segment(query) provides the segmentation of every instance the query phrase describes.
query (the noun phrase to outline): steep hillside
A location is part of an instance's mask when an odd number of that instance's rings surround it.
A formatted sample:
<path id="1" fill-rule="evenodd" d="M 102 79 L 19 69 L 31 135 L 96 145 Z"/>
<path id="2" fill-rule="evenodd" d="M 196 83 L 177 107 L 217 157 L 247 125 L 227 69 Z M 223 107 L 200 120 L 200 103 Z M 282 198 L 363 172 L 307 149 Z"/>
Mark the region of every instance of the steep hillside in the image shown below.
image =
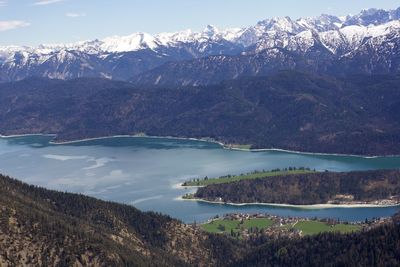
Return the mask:
<path id="1" fill-rule="evenodd" d="M 322 234 L 312 237 L 306 237 L 302 239 L 290 240 L 271 241 L 254 250 L 241 261 L 233 263 L 231 266 L 267 267 L 278 266 L 308 267 L 335 266 L 398 266 L 400 263 L 400 225 L 398 219 L 393 224 L 385 225 L 366 232 L 343 235 L 333 234 Z"/>
<path id="2" fill-rule="evenodd" d="M 229 254 L 232 261 L 236 254 L 240 254 L 241 249 L 233 249 L 234 241 L 223 238 L 216 239 L 178 221 L 159 214 L 142 212 L 130 206 L 101 201 L 80 195 L 51 191 L 27 185 L 5 176 L 0 176 L 0 266 L 155 266 L 220 265 L 222 258 L 222 254 L 215 253 L 221 250 Z"/>

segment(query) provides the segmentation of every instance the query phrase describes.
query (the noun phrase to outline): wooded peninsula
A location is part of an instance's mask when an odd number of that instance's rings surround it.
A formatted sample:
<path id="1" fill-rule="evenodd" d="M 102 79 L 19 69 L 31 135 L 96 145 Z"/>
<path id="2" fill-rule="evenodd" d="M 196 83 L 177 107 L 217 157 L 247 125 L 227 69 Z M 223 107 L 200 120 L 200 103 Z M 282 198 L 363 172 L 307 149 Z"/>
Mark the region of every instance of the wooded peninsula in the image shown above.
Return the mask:
<path id="1" fill-rule="evenodd" d="M 209 201 L 225 203 L 274 203 L 279 204 L 302 205 L 331 204 L 363 204 L 386 205 L 395 205 L 400 203 L 400 170 L 377 170 L 375 171 L 337 172 L 312 172 L 296 174 L 282 174 L 278 176 L 267 176 L 263 178 L 251 179 L 245 179 L 238 181 L 228 183 L 212 184 L 199 188 L 192 198 Z"/>

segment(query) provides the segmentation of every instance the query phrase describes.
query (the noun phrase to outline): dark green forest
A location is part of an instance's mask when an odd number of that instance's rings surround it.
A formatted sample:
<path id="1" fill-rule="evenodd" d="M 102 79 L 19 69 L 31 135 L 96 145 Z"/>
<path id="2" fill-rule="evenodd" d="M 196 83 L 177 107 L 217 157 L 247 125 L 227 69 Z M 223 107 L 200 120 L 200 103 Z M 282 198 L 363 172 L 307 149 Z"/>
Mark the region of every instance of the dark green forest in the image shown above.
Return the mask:
<path id="1" fill-rule="evenodd" d="M 400 196 L 400 170 L 378 170 L 376 171 L 340 172 L 322 172 L 299 174 L 292 174 L 253 179 L 221 184 L 213 184 L 198 189 L 194 196 L 198 198 L 213 201 L 220 198 L 222 202 L 243 203 L 275 203 L 299 205 L 320 204 L 324 204 L 328 202 L 337 203 L 354 201 L 363 202 L 371 202 L 377 200 L 387 199 L 393 196 L 399 200 Z"/>
<path id="2" fill-rule="evenodd" d="M 277 240 L 268 242 L 252 251 L 243 259 L 230 266 L 261 266 L 265 267 L 274 266 L 303 266 L 307 267 L 336 266 L 350 266 L 354 267 L 377 266 L 399 266 L 400 262 L 400 225 L 398 219 L 392 224 L 382 226 L 367 232 L 348 234 L 344 235 L 328 233 L 320 234 L 316 236 L 293 240 Z"/>
<path id="3" fill-rule="evenodd" d="M 0 134 L 48 133 L 57 134 L 56 140 L 61 141 L 103 136 L 144 133 L 148 135 L 204 138 L 211 138 L 229 144 L 240 144 L 249 145 L 253 148 L 277 148 L 300 151 L 370 155 L 389 155 L 400 154 L 400 76 L 377 75 L 373 76 L 357 75 L 339 79 L 333 77 L 289 71 L 282 71 L 268 77 L 251 77 L 222 82 L 218 85 L 174 88 L 156 88 L 149 86 L 136 86 L 130 83 L 86 78 L 67 81 L 33 78 L 17 82 L 0 84 Z"/>

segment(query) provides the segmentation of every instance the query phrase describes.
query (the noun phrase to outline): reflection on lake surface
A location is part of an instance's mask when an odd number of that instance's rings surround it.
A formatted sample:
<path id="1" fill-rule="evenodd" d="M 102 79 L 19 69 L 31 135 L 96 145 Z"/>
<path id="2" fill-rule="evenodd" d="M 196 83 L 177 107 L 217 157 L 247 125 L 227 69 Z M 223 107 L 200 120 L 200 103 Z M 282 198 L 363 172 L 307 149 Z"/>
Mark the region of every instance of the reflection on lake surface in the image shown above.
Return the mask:
<path id="1" fill-rule="evenodd" d="M 314 210 L 267 206 L 232 206 L 178 200 L 176 198 L 190 191 L 175 186 L 181 182 L 196 177 L 213 177 L 228 174 L 238 174 L 257 170 L 289 167 L 290 166 L 314 168 L 318 170 L 342 171 L 400 168 L 400 157 L 388 157 L 366 158 L 349 156 L 315 155 L 273 151 L 254 152 L 238 151 L 222 149 L 220 145 L 201 141 L 161 138 L 119 137 L 100 139 L 60 145 L 50 144 L 51 136 L 25 136 L 23 137 L 0 138 L 0 172 L 14 177 L 29 183 L 57 190 L 81 193 L 105 200 L 110 200 L 133 205 L 142 210 L 158 211 L 180 219 L 186 222 L 203 221 L 217 214 L 223 214 L 231 212 L 260 212 L 272 214 L 311 217 L 331 217 L 346 220 L 363 220 L 367 218 L 393 215 L 400 207 L 371 208 L 337 208 Z"/>

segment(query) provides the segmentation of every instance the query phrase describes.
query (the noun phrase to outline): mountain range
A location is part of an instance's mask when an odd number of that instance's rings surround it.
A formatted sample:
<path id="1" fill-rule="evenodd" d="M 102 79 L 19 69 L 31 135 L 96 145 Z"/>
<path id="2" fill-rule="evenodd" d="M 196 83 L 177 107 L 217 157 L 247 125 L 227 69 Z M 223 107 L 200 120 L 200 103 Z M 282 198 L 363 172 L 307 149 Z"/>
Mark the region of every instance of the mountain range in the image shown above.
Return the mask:
<path id="1" fill-rule="evenodd" d="M 13 46 L 0 46 L 0 81 L 6 82 L 19 80 L 33 76 L 62 79 L 70 79 L 82 77 L 94 77 L 130 81 L 137 84 L 177 86 L 214 84 L 224 80 L 247 76 L 266 75 L 284 69 L 292 69 L 332 75 L 357 74 L 396 74 L 400 68 L 399 48 L 400 42 L 400 8 L 393 10 L 367 9 L 358 14 L 342 17 L 323 15 L 313 18 L 301 18 L 296 20 L 286 17 L 267 19 L 259 22 L 254 26 L 222 30 L 209 25 L 201 32 L 186 31 L 153 35 L 142 33 L 137 33 L 127 36 L 118 36 L 70 44 L 48 45 L 41 45 L 37 47 Z"/>

